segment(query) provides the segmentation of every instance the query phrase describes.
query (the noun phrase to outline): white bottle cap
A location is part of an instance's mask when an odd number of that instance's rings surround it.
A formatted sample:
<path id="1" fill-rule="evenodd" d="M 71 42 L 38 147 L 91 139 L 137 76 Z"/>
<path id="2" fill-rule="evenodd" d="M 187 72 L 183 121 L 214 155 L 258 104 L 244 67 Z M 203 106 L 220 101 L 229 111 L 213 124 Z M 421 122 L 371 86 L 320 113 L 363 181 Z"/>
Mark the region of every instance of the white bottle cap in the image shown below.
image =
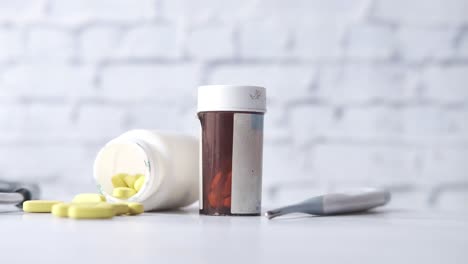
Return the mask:
<path id="1" fill-rule="evenodd" d="M 266 113 L 266 90 L 264 87 L 254 86 L 232 85 L 208 85 L 198 87 L 198 105 L 197 112 L 216 111 L 234 111 L 257 112 Z"/>

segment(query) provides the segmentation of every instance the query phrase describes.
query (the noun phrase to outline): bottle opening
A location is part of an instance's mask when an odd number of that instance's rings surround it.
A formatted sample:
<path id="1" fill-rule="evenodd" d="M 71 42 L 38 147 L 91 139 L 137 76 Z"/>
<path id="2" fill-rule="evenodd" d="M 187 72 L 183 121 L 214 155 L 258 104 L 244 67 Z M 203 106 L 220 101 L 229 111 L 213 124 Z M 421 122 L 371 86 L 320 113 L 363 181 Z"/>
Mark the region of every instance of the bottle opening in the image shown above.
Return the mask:
<path id="1" fill-rule="evenodd" d="M 151 167 L 151 163 L 146 151 L 140 144 L 132 142 L 115 142 L 107 145 L 101 149 L 96 158 L 94 166 L 94 176 L 98 184 L 98 187 L 103 195 L 105 195 L 108 200 L 116 202 L 133 201 L 139 201 L 150 183 Z M 138 183 L 136 182 L 143 177 Z"/>

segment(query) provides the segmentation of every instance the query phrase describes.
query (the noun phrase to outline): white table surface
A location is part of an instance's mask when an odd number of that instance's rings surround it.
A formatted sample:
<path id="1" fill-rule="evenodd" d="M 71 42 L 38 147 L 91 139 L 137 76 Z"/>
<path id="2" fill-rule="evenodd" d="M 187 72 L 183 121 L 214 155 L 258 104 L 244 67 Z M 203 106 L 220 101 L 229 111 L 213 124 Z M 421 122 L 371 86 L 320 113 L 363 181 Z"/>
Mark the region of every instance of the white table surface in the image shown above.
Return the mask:
<path id="1" fill-rule="evenodd" d="M 20 212 L 0 212 L 0 263 L 149 263 L 320 263 L 468 263 L 468 215 L 459 213 L 423 212 L 385 208 L 365 214 L 345 216 L 319 217 L 297 215 L 269 221 L 264 217 L 219 217 L 199 216 L 195 208 L 173 212 L 149 213 L 132 217 L 128 216 L 118 217 L 111 220 L 83 220 L 61 219 L 48 214 L 24 214 Z"/>

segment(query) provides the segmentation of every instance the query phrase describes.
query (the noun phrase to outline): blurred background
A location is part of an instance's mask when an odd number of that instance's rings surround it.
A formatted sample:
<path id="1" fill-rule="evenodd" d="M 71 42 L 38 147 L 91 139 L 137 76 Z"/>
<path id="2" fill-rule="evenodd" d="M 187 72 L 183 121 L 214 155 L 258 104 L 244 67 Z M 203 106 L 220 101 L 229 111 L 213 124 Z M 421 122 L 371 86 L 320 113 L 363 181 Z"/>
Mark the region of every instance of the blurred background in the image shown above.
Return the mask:
<path id="1" fill-rule="evenodd" d="M 295 201 L 319 192 L 358 186 L 384 186 L 394 191 L 394 206 L 440 210 L 468 210 L 468 66 L 468 0 L 276 0 L 236 1 L 198 0 L 0 0 L 0 179 L 39 182 L 44 190 L 44 198 L 70 197 L 79 192 L 96 190 L 92 178 L 92 164 L 98 149 L 107 141 L 127 130 L 135 128 L 151 128 L 175 130 L 198 135 L 199 124 L 196 115 L 196 87 L 201 84 L 253 84 L 268 88 L 268 111 L 266 115 L 264 162 L 264 201 L 278 203 Z"/>

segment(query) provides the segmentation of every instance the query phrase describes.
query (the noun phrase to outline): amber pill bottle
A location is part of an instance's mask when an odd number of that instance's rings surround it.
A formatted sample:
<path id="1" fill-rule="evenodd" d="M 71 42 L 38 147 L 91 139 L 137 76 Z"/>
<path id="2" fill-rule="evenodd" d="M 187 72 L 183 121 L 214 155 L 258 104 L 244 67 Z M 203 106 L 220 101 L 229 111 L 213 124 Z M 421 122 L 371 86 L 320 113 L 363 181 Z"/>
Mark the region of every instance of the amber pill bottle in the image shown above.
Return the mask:
<path id="1" fill-rule="evenodd" d="M 200 174 L 199 189 L 200 214 L 209 215 L 224 215 L 255 216 L 261 214 L 263 139 L 263 131 L 264 115 L 266 111 L 266 89 L 258 86 L 214 85 L 198 87 L 198 115 L 201 125 L 200 156 Z"/>

